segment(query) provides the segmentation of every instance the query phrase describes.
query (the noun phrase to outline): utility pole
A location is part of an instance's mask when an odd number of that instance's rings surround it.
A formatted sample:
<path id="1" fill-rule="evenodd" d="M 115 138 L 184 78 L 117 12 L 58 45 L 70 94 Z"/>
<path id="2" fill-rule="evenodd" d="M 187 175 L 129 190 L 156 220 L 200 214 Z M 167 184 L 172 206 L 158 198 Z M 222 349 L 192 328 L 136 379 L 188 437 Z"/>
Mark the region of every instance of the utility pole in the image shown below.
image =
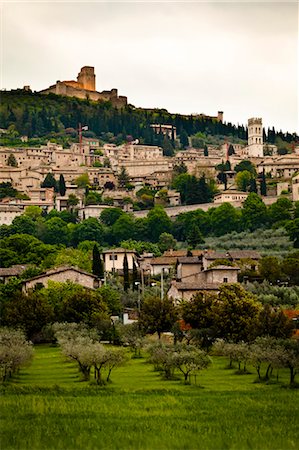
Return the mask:
<path id="1" fill-rule="evenodd" d="M 161 273 L 161 300 L 163 300 L 164 294 L 164 281 L 163 277 L 164 273 L 164 268 L 162 268 Z"/>

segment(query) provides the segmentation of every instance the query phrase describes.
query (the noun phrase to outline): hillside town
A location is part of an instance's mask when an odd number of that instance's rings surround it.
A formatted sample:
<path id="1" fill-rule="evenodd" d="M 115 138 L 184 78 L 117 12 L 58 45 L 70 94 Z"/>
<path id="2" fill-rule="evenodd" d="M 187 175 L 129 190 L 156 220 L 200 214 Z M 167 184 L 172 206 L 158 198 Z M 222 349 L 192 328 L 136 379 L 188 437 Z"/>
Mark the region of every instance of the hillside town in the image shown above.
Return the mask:
<path id="1" fill-rule="evenodd" d="M 86 2 L 1 2 L 0 144 L 0 366 L 1 416 L 0 439 L 2 450 L 98 450 L 295 450 L 299 445 L 299 147 L 296 63 L 298 44 L 298 6 L 291 2 L 124 2 L 90 1 Z"/>

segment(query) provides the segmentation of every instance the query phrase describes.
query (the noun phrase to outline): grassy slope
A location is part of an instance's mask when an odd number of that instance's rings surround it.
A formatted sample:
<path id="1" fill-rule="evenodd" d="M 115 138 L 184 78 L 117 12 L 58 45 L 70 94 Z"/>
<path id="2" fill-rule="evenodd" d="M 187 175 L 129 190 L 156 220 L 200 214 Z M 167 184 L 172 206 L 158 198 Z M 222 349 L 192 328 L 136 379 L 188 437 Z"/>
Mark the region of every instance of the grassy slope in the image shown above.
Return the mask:
<path id="1" fill-rule="evenodd" d="M 129 365 L 112 373 L 113 383 L 105 388 L 98 388 L 78 381 L 76 367 L 62 360 L 58 349 L 42 346 L 36 349 L 36 355 L 32 366 L 22 371 L 16 380 L 5 389 L 2 398 L 2 431 L 1 448 L 7 449 L 183 449 L 296 449 L 299 444 L 298 418 L 299 414 L 299 393 L 274 384 L 270 385 L 254 384 L 255 375 L 236 376 L 233 371 L 224 369 L 225 361 L 221 358 L 214 358 L 212 367 L 198 376 L 199 385 L 184 386 L 180 380 L 165 381 L 142 359 L 130 361 Z M 282 380 L 287 381 L 286 372 Z M 55 385 L 61 387 L 53 389 Z"/>

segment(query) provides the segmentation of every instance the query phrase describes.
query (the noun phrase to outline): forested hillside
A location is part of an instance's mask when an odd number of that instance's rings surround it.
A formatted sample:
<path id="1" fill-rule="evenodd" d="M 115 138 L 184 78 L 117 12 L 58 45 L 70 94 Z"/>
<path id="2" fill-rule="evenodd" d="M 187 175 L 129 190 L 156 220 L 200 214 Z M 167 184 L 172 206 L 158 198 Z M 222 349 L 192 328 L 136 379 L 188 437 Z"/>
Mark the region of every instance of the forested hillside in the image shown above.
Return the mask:
<path id="1" fill-rule="evenodd" d="M 77 136 L 76 131 L 79 123 L 89 126 L 89 134 L 105 140 L 113 139 L 118 143 L 126 139 L 128 135 L 140 139 L 141 143 L 161 145 L 164 138 L 162 134 L 155 134 L 149 125 L 154 123 L 174 125 L 181 139 L 200 133 L 203 142 L 209 142 L 210 136 L 223 136 L 223 141 L 227 139 L 247 141 L 247 128 L 229 123 L 221 123 L 216 120 L 170 113 L 163 109 L 142 109 L 129 105 L 125 109 L 117 110 L 108 102 L 101 103 L 50 94 L 46 96 L 38 93 L 28 92 L 20 89 L 13 91 L 2 91 L 0 99 L 0 120 L 1 128 L 6 129 L 11 127 L 15 134 L 15 138 L 19 135 L 25 135 L 31 138 L 39 138 L 43 137 L 59 139 L 66 143 Z M 279 138 L 287 146 L 299 138 L 289 133 L 276 132 L 273 128 L 263 135 L 270 143 L 274 143 Z M 2 145 L 8 143 L 2 137 Z"/>

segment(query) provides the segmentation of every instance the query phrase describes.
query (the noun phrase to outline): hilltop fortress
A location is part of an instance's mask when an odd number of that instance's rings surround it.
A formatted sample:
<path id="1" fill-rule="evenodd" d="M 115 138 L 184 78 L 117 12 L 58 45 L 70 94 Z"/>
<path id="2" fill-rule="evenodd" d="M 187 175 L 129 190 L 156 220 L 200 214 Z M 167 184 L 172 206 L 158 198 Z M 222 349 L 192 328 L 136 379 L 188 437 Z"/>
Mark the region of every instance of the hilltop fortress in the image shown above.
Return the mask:
<path id="1" fill-rule="evenodd" d="M 72 80 L 70 81 L 57 81 L 57 83 L 44 90 L 40 91 L 40 93 L 45 94 L 53 93 L 57 95 L 61 95 L 83 99 L 89 99 L 95 101 L 110 101 L 113 106 L 120 109 L 127 105 L 127 97 L 123 96 L 118 96 L 118 92 L 116 88 L 109 91 L 104 91 L 100 92 L 96 91 L 94 67 L 88 66 L 84 66 L 80 71 L 77 77 L 77 81 Z"/>

